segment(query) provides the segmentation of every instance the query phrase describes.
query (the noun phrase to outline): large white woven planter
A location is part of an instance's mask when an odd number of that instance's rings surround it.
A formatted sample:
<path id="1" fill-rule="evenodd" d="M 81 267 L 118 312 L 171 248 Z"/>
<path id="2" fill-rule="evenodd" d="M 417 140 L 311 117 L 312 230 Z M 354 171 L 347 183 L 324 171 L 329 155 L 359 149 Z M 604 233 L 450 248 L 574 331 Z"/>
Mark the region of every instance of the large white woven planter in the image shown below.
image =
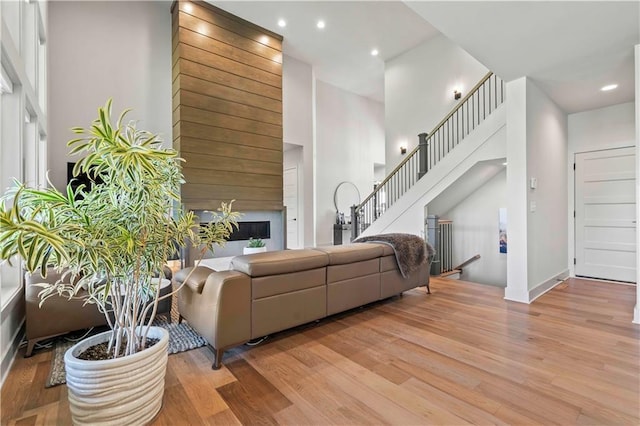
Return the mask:
<path id="1" fill-rule="evenodd" d="M 149 423 L 160 410 L 164 391 L 164 382 L 168 355 L 167 350 L 169 338 L 168 331 L 160 327 L 150 327 L 148 338 L 161 339 L 155 345 L 133 355 L 115 359 L 99 361 L 80 360 L 76 356 L 89 347 L 107 341 L 111 332 L 102 333 L 88 338 L 71 347 L 64 355 L 69 404 L 74 424 L 79 425 L 137 425 Z"/>

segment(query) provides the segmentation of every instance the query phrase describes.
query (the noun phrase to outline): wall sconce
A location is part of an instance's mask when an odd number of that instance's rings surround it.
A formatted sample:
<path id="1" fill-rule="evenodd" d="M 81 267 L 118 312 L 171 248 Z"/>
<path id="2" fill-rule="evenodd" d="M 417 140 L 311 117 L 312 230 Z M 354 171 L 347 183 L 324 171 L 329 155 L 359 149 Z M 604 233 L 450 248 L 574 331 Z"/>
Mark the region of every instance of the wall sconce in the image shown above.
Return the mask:
<path id="1" fill-rule="evenodd" d="M 460 99 L 462 95 L 460 91 L 456 89 L 454 91 L 454 98 L 455 100 L 459 100 Z"/>
<path id="2" fill-rule="evenodd" d="M 400 146 L 400 151 L 402 155 L 406 154 L 407 150 L 407 147 L 403 145 Z"/>

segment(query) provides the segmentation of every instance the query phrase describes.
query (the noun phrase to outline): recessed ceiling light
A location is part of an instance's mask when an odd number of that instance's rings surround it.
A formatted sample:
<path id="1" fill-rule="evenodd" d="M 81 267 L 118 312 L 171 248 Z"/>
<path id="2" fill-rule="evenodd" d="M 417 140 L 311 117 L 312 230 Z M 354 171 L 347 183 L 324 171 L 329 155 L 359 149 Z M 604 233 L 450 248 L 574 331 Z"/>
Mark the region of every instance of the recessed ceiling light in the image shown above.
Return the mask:
<path id="1" fill-rule="evenodd" d="M 286 27 L 286 23 L 287 24 L 285 20 L 283 19 L 279 19 L 277 23 L 279 27 L 283 27 L 282 28 Z"/>
<path id="2" fill-rule="evenodd" d="M 608 84 L 610 85 L 603 86 L 601 89 L 601 91 L 608 91 L 616 89 L 618 86 L 618 84 Z"/>
<path id="3" fill-rule="evenodd" d="M 507 162 L 503 162 L 502 165 L 505 166 L 507 165 Z"/>
<path id="4" fill-rule="evenodd" d="M 323 20 L 319 20 L 317 23 L 317 28 L 320 29 L 324 29 L 325 27 L 325 22 Z"/>
<path id="5" fill-rule="evenodd" d="M 380 52 L 376 49 L 374 49 L 371 51 L 371 55 L 373 56 L 377 56 L 379 53 Z"/>

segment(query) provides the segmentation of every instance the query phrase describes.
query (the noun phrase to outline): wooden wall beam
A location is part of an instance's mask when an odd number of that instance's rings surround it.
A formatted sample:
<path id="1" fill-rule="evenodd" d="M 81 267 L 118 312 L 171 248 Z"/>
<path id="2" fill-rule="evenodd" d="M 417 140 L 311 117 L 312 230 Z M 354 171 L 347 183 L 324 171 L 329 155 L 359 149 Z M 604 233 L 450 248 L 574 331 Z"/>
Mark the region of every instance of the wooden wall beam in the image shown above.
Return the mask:
<path id="1" fill-rule="evenodd" d="M 173 145 L 184 159 L 183 170 L 186 182 L 182 187 L 182 198 L 187 208 L 196 210 L 217 208 L 221 202 L 235 199 L 234 210 L 281 210 L 283 206 L 282 36 L 276 34 L 202 1 L 177 1 L 172 8 L 172 47 Z"/>

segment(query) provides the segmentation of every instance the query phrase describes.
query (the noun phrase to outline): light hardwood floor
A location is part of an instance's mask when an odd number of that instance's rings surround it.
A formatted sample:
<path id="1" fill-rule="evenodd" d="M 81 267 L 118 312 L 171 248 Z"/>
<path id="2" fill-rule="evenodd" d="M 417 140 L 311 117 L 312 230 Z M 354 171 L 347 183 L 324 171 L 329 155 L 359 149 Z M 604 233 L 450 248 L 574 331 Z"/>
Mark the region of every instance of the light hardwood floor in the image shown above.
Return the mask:
<path id="1" fill-rule="evenodd" d="M 279 334 L 254 347 L 244 346 L 226 353 L 221 371 L 211 371 L 212 353 L 206 348 L 169 356 L 164 406 L 153 425 L 220 424 L 437 424 L 441 425 L 478 424 L 640 424 L 639 380 L 640 326 L 631 324 L 636 287 L 570 279 L 529 305 L 503 301 L 502 289 L 465 282 L 433 279 L 431 296 L 421 288 L 392 299 Z M 29 359 L 17 358 L 1 392 L 2 425 L 71 424 L 65 386 L 43 389 L 50 363 L 50 352 L 41 352 Z"/>

